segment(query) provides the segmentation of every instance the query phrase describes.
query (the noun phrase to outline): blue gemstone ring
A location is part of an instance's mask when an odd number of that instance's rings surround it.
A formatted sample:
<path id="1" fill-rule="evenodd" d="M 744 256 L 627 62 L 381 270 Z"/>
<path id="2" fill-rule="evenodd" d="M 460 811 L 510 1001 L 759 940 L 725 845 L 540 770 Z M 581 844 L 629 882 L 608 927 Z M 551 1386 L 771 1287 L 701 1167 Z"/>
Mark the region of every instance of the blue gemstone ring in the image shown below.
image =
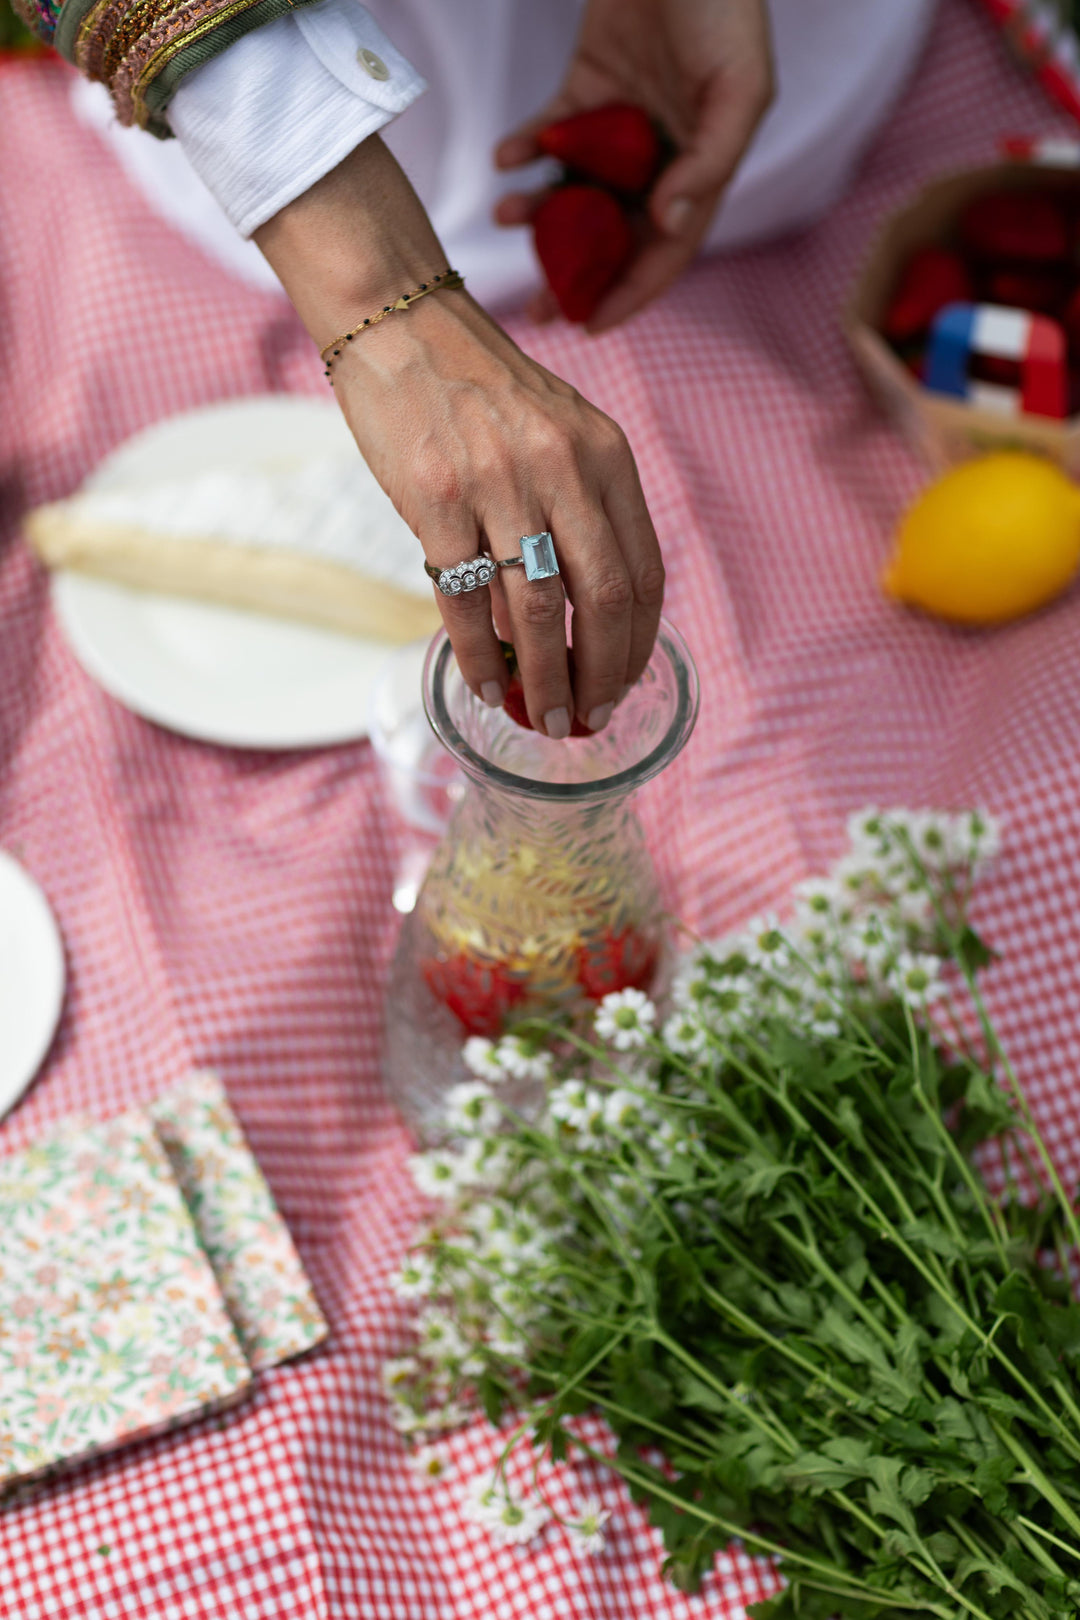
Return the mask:
<path id="1" fill-rule="evenodd" d="M 544 531 L 539 533 L 521 536 L 519 542 L 521 550 L 521 557 L 496 561 L 498 567 L 524 566 L 527 579 L 531 581 L 548 579 L 559 575 L 560 571 L 551 533 Z"/>

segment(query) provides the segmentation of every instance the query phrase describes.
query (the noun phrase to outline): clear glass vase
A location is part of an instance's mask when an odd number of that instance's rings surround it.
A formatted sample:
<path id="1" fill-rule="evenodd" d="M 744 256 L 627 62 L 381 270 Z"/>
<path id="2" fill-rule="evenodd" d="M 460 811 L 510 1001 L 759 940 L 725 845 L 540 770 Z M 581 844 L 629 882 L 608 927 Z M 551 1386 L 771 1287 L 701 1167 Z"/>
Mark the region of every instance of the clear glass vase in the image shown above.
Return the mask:
<path id="1" fill-rule="evenodd" d="M 466 1075 L 461 1054 L 468 1034 L 496 1037 L 533 1015 L 581 1017 L 611 990 L 652 987 L 665 954 L 665 923 L 653 865 L 628 798 L 676 757 L 692 733 L 699 706 L 698 676 L 683 638 L 664 620 L 648 668 L 601 733 L 557 742 L 517 724 L 505 711 L 484 706 L 463 683 L 445 631 L 434 638 L 424 666 L 423 700 L 430 725 L 463 771 L 466 790 L 434 855 L 413 910 L 403 924 L 391 972 L 386 1011 L 383 1070 L 391 1096 L 422 1137 L 430 1135 L 445 1091 Z"/>

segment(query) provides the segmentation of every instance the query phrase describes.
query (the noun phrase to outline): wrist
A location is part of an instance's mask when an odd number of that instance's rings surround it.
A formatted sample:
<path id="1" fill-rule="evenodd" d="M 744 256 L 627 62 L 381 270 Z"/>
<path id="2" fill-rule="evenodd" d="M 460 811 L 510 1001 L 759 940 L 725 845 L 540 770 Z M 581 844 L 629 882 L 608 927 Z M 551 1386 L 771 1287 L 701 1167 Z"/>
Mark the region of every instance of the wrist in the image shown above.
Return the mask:
<path id="1" fill-rule="evenodd" d="M 314 341 L 320 348 L 361 320 L 446 269 L 447 259 L 433 227 L 403 171 L 378 136 L 371 136 L 317 183 L 257 229 L 253 237 L 279 277 Z"/>

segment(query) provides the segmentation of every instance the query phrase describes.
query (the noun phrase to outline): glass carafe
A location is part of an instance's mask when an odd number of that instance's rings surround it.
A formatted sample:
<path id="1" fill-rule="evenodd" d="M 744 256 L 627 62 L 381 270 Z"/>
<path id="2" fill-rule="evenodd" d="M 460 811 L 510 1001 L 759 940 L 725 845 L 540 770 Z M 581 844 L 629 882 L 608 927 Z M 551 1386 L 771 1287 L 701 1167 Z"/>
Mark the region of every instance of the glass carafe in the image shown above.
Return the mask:
<path id="1" fill-rule="evenodd" d="M 517 724 L 503 709 L 491 709 L 474 696 L 460 676 L 446 632 L 434 639 L 423 668 L 424 707 L 433 729 L 463 771 L 466 786 L 400 935 L 389 984 L 383 1067 L 393 1099 L 423 1135 L 429 1132 L 446 1089 L 466 1075 L 460 1051 L 468 1034 L 496 1037 L 535 1014 L 576 1018 L 613 990 L 652 987 L 664 953 L 665 926 L 654 868 L 628 798 L 676 757 L 693 730 L 700 698 L 696 670 L 681 635 L 664 621 L 646 671 L 601 733 L 557 742 Z"/>

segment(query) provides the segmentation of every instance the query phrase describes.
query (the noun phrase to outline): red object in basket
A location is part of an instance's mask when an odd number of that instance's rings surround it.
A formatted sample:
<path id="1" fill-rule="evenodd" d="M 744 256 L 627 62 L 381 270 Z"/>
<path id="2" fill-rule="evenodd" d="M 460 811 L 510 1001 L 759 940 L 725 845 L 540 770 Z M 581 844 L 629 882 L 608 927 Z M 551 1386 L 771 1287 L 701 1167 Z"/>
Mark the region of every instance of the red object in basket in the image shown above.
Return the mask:
<path id="1" fill-rule="evenodd" d="M 1080 358 L 1080 286 L 1073 293 L 1066 306 L 1061 320 L 1071 352 L 1074 358 Z"/>
<path id="2" fill-rule="evenodd" d="M 447 960 L 430 959 L 423 963 L 422 970 L 425 981 L 435 996 L 454 1013 L 469 1034 L 497 1038 L 503 1032 L 509 1013 L 526 999 L 525 987 L 500 966 L 481 962 L 461 951 Z"/>
<path id="3" fill-rule="evenodd" d="M 646 990 L 651 982 L 657 965 L 657 951 L 654 943 L 629 927 L 617 935 L 607 929 L 596 943 L 581 946 L 578 951 L 578 981 L 587 997 L 598 1002 L 607 994 L 630 988 Z"/>
<path id="4" fill-rule="evenodd" d="M 955 251 L 936 246 L 928 246 L 917 250 L 907 262 L 883 321 L 883 331 L 894 343 L 904 343 L 925 333 L 940 309 L 951 302 L 970 302 L 974 296 L 971 276 L 963 260 Z"/>
<path id="5" fill-rule="evenodd" d="M 1026 264 L 1053 264 L 1067 260 L 1070 247 L 1070 231 L 1065 211 L 1058 199 L 1044 192 L 1028 191 L 998 191 L 978 196 L 964 209 L 960 219 L 960 234 L 965 247 L 979 259 L 1000 265 L 1002 260 Z"/>
<path id="6" fill-rule="evenodd" d="M 659 168 L 662 151 L 660 139 L 650 118 L 640 107 L 630 104 L 611 104 L 583 112 L 550 124 L 538 135 L 538 144 L 544 153 L 559 160 L 569 168 L 605 185 L 630 193 L 641 193 L 647 189 Z"/>
<path id="7" fill-rule="evenodd" d="M 566 320 L 579 323 L 588 321 L 633 254 L 634 238 L 629 219 L 617 198 L 596 186 L 570 185 L 557 189 L 544 199 L 533 217 L 534 245 L 549 285 Z"/>
<path id="8" fill-rule="evenodd" d="M 1066 280 L 1056 268 L 1031 267 L 991 269 L 986 275 L 982 301 L 1027 310 L 1033 313 L 1056 314 L 1061 308 L 1065 296 Z"/>

